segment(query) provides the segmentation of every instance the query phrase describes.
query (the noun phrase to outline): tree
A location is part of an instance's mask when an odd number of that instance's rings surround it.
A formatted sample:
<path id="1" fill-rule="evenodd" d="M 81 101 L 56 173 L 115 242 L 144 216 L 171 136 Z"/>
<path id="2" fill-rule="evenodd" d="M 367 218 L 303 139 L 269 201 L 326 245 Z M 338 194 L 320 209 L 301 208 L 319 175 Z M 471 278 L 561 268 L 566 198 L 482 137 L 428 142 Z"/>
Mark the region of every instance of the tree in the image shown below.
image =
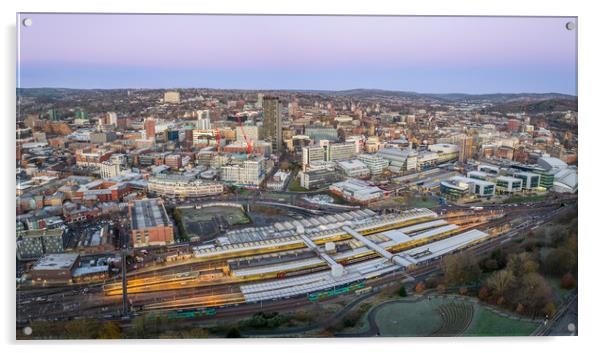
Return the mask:
<path id="1" fill-rule="evenodd" d="M 494 272 L 487 280 L 487 285 L 491 290 L 494 295 L 498 297 L 503 297 L 510 288 L 514 282 L 515 278 L 513 274 L 510 270 L 505 269 L 498 271 Z"/>
<path id="2" fill-rule="evenodd" d="M 399 290 L 399 296 L 402 297 L 407 297 L 407 293 L 406 290 L 405 285 L 402 284 Z"/>
<path id="3" fill-rule="evenodd" d="M 441 284 L 440 284 L 436 287 L 437 292 L 440 294 L 444 294 L 445 290 L 445 285 Z"/>
<path id="4" fill-rule="evenodd" d="M 560 284 L 561 288 L 566 289 L 571 289 L 575 288 L 576 284 L 576 281 L 574 277 L 571 273 L 566 273 L 562 278 Z"/>
<path id="5" fill-rule="evenodd" d="M 422 282 L 417 283 L 415 287 L 415 293 L 417 294 L 421 294 L 426 289 L 425 286 L 424 282 L 420 281 Z"/>
<path id="6" fill-rule="evenodd" d="M 523 304 L 526 309 L 535 310 L 540 310 L 549 302 L 553 301 L 553 292 L 551 288 L 544 278 L 538 273 L 533 272 L 525 275 L 517 289 L 516 294 L 514 298 L 514 302 Z"/>
<path id="7" fill-rule="evenodd" d="M 499 269 L 497 260 L 492 258 L 488 258 L 483 261 L 481 266 L 484 271 L 487 272 L 493 271 Z"/>
<path id="8" fill-rule="evenodd" d="M 520 278 L 525 275 L 529 273 L 535 272 L 539 269 L 539 264 L 534 258 L 532 254 L 525 252 L 521 252 L 523 253 L 509 255 L 507 263 L 507 267 L 513 274 L 516 278 Z"/>
<path id="9" fill-rule="evenodd" d="M 542 310 L 542 314 L 543 313 L 549 317 L 552 317 L 556 312 L 556 307 L 554 303 L 552 302 L 548 302 L 544 307 Z"/>
<path id="10" fill-rule="evenodd" d="M 68 322 L 65 326 L 65 334 L 66 338 L 73 339 L 90 339 L 97 338 L 99 331 L 100 327 L 100 323 L 96 321 L 88 319 L 83 319 L 79 320 L 73 320 Z"/>
<path id="11" fill-rule="evenodd" d="M 233 327 L 227 332 L 226 337 L 227 338 L 240 338 L 242 337 L 240 332 L 237 327 Z"/>
<path id="12" fill-rule="evenodd" d="M 566 273 L 571 272 L 575 267 L 576 263 L 576 259 L 572 252 L 564 248 L 553 249 L 546 257 L 545 260 L 545 268 L 547 272 L 555 276 L 561 276 Z"/>
<path id="13" fill-rule="evenodd" d="M 443 259 L 443 264 L 442 268 L 446 282 L 451 285 L 455 285 L 472 283 L 478 280 L 481 274 L 481 270 L 478 264 L 477 258 L 473 255 L 467 254 L 455 254 L 446 256 Z"/>
<path id="14" fill-rule="evenodd" d="M 482 300 L 486 300 L 489 296 L 489 290 L 487 286 L 482 286 L 479 291 L 478 296 L 478 298 Z"/>
<path id="15" fill-rule="evenodd" d="M 209 337 L 209 333 L 206 329 L 202 328 L 193 328 L 187 331 L 183 331 L 179 332 L 179 337 L 186 339 L 191 338 L 189 339 L 200 338 L 205 338 Z"/>
<path id="16" fill-rule="evenodd" d="M 113 322 L 107 322 L 102 325 L 99 335 L 99 338 L 104 339 L 117 339 L 121 338 L 121 330 L 119 326 Z"/>

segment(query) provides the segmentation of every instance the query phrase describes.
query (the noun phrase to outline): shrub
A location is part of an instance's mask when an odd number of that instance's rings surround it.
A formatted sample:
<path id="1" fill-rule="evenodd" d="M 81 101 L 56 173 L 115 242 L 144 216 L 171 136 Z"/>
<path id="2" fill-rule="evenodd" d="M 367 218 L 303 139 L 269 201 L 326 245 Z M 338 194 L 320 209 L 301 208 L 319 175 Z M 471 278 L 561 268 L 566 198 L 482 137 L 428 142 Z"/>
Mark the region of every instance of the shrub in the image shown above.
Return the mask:
<path id="1" fill-rule="evenodd" d="M 399 296 L 402 297 L 407 297 L 407 293 L 406 290 L 405 285 L 402 284 L 399 290 Z"/>
<path id="2" fill-rule="evenodd" d="M 227 332 L 226 337 L 227 338 L 240 338 L 242 337 L 240 332 L 237 327 L 233 327 Z"/>
<path id="3" fill-rule="evenodd" d="M 566 273 L 562 278 L 560 284 L 561 288 L 566 289 L 571 289 L 575 288 L 576 284 L 576 281 L 574 277 L 571 273 Z"/>
<path id="4" fill-rule="evenodd" d="M 416 294 L 421 294 L 426 289 L 425 286 L 424 282 L 420 281 L 422 282 L 417 283 L 415 287 L 415 290 Z"/>

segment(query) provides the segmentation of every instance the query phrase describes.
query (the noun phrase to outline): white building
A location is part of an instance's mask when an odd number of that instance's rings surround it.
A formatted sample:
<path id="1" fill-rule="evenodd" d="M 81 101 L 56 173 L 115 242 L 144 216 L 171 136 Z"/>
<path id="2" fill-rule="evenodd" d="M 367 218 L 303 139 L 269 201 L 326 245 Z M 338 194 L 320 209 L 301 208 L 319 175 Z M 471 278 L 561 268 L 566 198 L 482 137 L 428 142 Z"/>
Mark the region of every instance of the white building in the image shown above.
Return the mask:
<path id="1" fill-rule="evenodd" d="M 519 172 L 514 174 L 514 178 L 518 178 L 523 180 L 522 187 L 523 189 L 528 190 L 539 188 L 540 181 L 541 177 L 540 175 L 535 173 L 523 171 L 524 172 Z"/>
<path id="2" fill-rule="evenodd" d="M 496 187 L 499 192 L 506 193 L 512 193 L 521 192 L 523 184 L 523 180 L 521 179 L 508 176 L 500 176 L 496 178 Z"/>
<path id="3" fill-rule="evenodd" d="M 381 175 L 385 169 L 389 166 L 389 161 L 375 154 L 358 154 L 358 160 L 362 161 L 369 169 L 372 175 L 375 176 Z"/>
<path id="4" fill-rule="evenodd" d="M 269 190 L 281 191 L 288 180 L 290 178 L 291 174 L 290 172 L 285 172 L 281 170 L 279 170 L 279 171 L 275 173 L 271 180 L 267 181 L 266 186 Z"/>
<path id="5" fill-rule="evenodd" d="M 121 175 L 121 167 L 119 163 L 116 163 L 112 161 L 106 161 L 101 163 L 100 164 L 100 174 L 101 178 L 106 179 L 108 179 Z"/>
<path id="6" fill-rule="evenodd" d="M 356 179 L 347 179 L 346 181 L 335 183 L 330 186 L 329 189 L 333 193 L 342 197 L 349 201 L 365 204 L 377 200 L 382 199 L 385 195 L 383 190 L 365 181 Z"/>
<path id="7" fill-rule="evenodd" d="M 201 130 L 209 130 L 213 127 L 212 126 L 210 119 L 210 111 L 208 110 L 198 110 L 196 111 L 197 117 L 197 128 Z"/>
<path id="8" fill-rule="evenodd" d="M 107 114 L 108 120 L 108 124 L 111 125 L 117 125 L 117 113 L 115 112 L 108 112 Z"/>
<path id="9" fill-rule="evenodd" d="M 307 169 L 309 165 L 319 161 L 324 161 L 326 154 L 324 148 L 320 146 L 310 146 L 302 148 L 302 162 L 303 170 Z"/>
<path id="10" fill-rule="evenodd" d="M 366 178 L 370 176 L 370 169 L 364 163 L 356 159 L 351 160 L 346 160 L 337 162 L 338 168 L 347 176 L 353 178 Z"/>
<path id="11" fill-rule="evenodd" d="M 356 149 L 356 144 L 352 142 L 350 143 L 346 142 L 344 143 L 330 143 L 328 147 L 327 160 L 330 161 L 339 161 L 349 159 L 351 159 L 357 154 Z"/>
<path id="12" fill-rule="evenodd" d="M 418 163 L 418 153 L 410 148 L 403 149 L 396 147 L 389 147 L 380 149 L 376 155 L 390 162 L 389 169 L 394 172 L 398 173 L 406 171 L 412 171 L 417 169 Z"/>
<path id="13" fill-rule="evenodd" d="M 234 164 L 222 166 L 220 169 L 221 173 L 221 180 L 233 184 L 247 186 L 259 186 L 265 177 L 266 173 L 266 161 L 262 158 L 258 158 L 253 160 L 246 160 L 239 164 Z"/>
<path id="14" fill-rule="evenodd" d="M 151 177 L 148 182 L 148 190 L 162 196 L 183 198 L 190 197 L 200 197 L 212 195 L 217 195 L 223 193 L 223 185 L 219 183 L 206 181 L 198 179 L 194 179 L 183 175 L 160 175 L 162 176 Z"/>

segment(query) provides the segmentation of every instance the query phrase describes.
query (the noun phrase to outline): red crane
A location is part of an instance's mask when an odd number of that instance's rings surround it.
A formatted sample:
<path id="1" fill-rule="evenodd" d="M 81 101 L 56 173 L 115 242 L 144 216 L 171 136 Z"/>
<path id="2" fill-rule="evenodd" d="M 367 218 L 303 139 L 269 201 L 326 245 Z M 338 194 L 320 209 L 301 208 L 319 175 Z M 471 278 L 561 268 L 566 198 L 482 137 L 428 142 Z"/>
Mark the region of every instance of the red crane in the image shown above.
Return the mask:
<path id="1" fill-rule="evenodd" d="M 250 142 L 243 127 L 242 120 L 241 122 L 240 117 L 237 113 L 236 117 L 239 124 L 239 126 L 243 134 L 245 141 L 247 145 L 247 159 L 249 159 L 251 154 L 252 148 L 252 142 Z"/>

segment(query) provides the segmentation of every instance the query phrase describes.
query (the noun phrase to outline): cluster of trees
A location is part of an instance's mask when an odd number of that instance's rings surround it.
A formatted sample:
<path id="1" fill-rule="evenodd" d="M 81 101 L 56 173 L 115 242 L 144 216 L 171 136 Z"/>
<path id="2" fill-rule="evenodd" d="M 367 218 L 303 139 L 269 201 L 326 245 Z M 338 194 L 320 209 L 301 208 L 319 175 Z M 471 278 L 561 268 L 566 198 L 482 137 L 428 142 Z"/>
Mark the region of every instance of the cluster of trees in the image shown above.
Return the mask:
<path id="1" fill-rule="evenodd" d="M 288 318 L 276 312 L 268 313 L 260 312 L 253 315 L 250 320 L 245 320 L 241 322 L 241 326 L 257 329 L 269 328 L 270 329 L 276 328 L 288 321 Z"/>
<path id="2" fill-rule="evenodd" d="M 558 218 L 555 223 L 541 228 L 527 236 L 525 240 L 517 241 L 513 253 L 507 254 L 498 249 L 486 257 L 480 258 L 473 254 L 461 253 L 445 256 L 442 260 L 443 276 L 429 278 L 416 284 L 415 291 L 418 295 L 428 289 L 435 289 L 441 294 L 449 287 L 458 287 L 461 294 L 467 294 L 470 288 L 478 289 L 479 298 L 492 304 L 503 306 L 510 310 L 529 315 L 553 315 L 556 310 L 554 290 L 549 282 L 550 278 L 558 280 L 561 288 L 568 289 L 576 288 L 577 282 L 577 212 Z"/>
<path id="3" fill-rule="evenodd" d="M 511 254 L 507 257 L 507 264 L 505 268 L 494 272 L 480 289 L 479 296 L 482 300 L 486 300 L 499 305 L 505 306 L 519 313 L 553 315 L 556 309 L 554 302 L 553 290 L 544 277 L 538 272 L 540 265 L 536 257 L 532 253 L 524 252 Z"/>
<path id="4" fill-rule="evenodd" d="M 22 337 L 28 339 L 116 339 L 123 338 L 123 333 L 119 325 L 113 322 L 102 322 L 90 319 L 79 319 L 66 322 L 53 322 L 40 320 L 32 322 L 30 326 L 32 329 L 32 335 Z"/>

